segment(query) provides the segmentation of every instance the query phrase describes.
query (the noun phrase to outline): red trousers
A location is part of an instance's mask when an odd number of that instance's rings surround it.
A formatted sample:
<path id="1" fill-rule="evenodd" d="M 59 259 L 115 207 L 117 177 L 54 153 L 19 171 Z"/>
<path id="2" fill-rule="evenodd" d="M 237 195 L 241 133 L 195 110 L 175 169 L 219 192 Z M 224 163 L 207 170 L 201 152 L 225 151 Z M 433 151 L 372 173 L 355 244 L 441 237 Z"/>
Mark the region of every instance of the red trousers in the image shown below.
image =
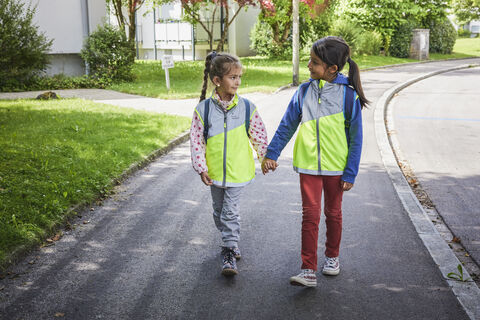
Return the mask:
<path id="1" fill-rule="evenodd" d="M 322 189 L 324 192 L 324 211 L 326 219 L 326 246 L 325 255 L 328 257 L 338 257 L 342 231 L 342 202 L 343 190 L 341 186 L 341 176 L 320 176 L 304 174 L 300 174 L 300 185 L 301 189 L 303 214 L 302 219 L 302 246 L 301 251 L 302 265 L 302 269 L 310 269 L 317 270 L 317 252 L 318 234 L 321 210 Z"/>

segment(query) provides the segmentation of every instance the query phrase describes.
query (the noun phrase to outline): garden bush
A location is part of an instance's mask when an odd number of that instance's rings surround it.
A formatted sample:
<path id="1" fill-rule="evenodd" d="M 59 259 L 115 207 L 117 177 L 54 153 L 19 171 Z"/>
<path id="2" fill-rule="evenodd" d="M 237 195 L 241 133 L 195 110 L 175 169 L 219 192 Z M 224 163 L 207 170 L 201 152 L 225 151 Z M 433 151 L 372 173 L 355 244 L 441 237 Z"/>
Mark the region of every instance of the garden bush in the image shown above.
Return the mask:
<path id="1" fill-rule="evenodd" d="M 352 52 L 356 51 L 358 36 L 359 38 L 361 28 L 354 24 L 348 21 L 344 20 L 338 20 L 334 22 L 329 33 L 333 36 L 338 36 L 344 39 L 351 48 Z"/>
<path id="2" fill-rule="evenodd" d="M 382 40 L 381 36 L 378 32 L 372 31 L 363 31 L 357 38 L 356 48 L 354 53 L 358 55 L 379 55 L 382 45 Z"/>
<path id="3" fill-rule="evenodd" d="M 437 53 L 448 54 L 452 53 L 457 37 L 457 33 L 454 27 L 447 17 L 443 19 L 435 21 L 431 21 L 428 27 L 430 30 L 430 53 Z"/>
<path id="4" fill-rule="evenodd" d="M 467 38 L 469 38 L 471 34 L 472 33 L 468 30 L 463 28 L 464 27 L 459 27 L 458 31 L 457 32 L 458 37 Z"/>
<path id="5" fill-rule="evenodd" d="M 17 0 L 2 0 L 0 3 L 0 20 L 1 24 L 0 31 L 0 91 L 9 91 L 22 85 L 27 82 L 32 78 L 40 74 L 46 69 L 49 62 L 47 54 L 51 47 L 52 41 L 47 39 L 45 35 L 38 30 L 38 26 L 34 25 L 32 20 L 35 13 L 35 8 L 27 7 L 21 2 Z"/>
<path id="6" fill-rule="evenodd" d="M 273 31 L 270 25 L 258 19 L 252 30 L 250 35 L 251 41 L 251 48 L 255 50 L 258 55 L 270 57 L 286 57 L 291 56 L 292 52 L 291 39 L 289 41 L 285 41 L 282 46 L 278 45 L 272 40 L 273 36 Z"/>
<path id="7" fill-rule="evenodd" d="M 412 31 L 415 28 L 416 24 L 414 21 L 407 20 L 399 25 L 397 29 L 393 34 L 390 45 L 389 50 L 389 55 L 400 58 L 408 58 L 410 54 L 410 49 L 411 41 L 413 36 Z"/>
<path id="8" fill-rule="evenodd" d="M 133 43 L 128 41 L 125 33 L 110 25 L 106 24 L 99 28 L 88 37 L 80 54 L 81 56 L 88 65 L 90 69 L 90 73 L 96 78 L 105 83 L 110 83 L 120 81 L 129 81 L 133 80 L 133 76 L 132 69 L 134 61 L 134 51 L 132 48 Z"/>

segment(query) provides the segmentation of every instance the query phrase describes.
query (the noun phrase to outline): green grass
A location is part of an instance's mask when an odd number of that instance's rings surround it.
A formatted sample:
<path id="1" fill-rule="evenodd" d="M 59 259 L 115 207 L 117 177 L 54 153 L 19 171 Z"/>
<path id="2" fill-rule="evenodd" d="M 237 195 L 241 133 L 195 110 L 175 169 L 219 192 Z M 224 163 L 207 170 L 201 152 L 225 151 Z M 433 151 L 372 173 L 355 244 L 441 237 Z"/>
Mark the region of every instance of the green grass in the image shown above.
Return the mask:
<path id="1" fill-rule="evenodd" d="M 121 175 L 132 163 L 142 160 L 153 151 L 163 147 L 172 139 L 188 128 L 190 120 L 188 118 L 156 114 L 99 104 L 78 99 L 42 101 L 30 100 L 0 101 L 0 193 L 0 266 L 4 264 L 9 255 L 16 248 L 26 248 L 36 245 L 52 234 L 64 220 L 68 209 L 77 204 L 88 203 L 102 196 L 111 189 L 113 180 Z"/>
<path id="2" fill-rule="evenodd" d="M 175 67 L 169 70 L 170 76 L 171 90 L 167 93 L 164 71 L 161 67 L 161 61 L 136 61 L 134 68 L 134 73 L 137 78 L 134 82 L 111 85 L 110 89 L 123 92 L 164 99 L 173 99 L 196 98 L 200 95 L 203 79 L 204 61 L 189 61 L 175 62 Z M 239 90 L 240 94 L 252 92 L 272 92 L 283 86 L 292 82 L 292 63 L 288 60 L 275 60 L 262 57 L 247 57 L 241 59 L 244 69 L 244 74 L 242 80 L 242 85 Z M 437 60 L 480 56 L 480 38 L 458 38 L 453 53 L 448 55 L 442 54 L 430 54 L 431 60 Z M 415 62 L 417 60 L 380 56 L 357 56 L 353 58 L 361 69 L 387 65 Z M 309 75 L 306 66 L 308 62 L 307 58 L 303 58 L 300 62 L 300 81 L 307 80 Z"/>

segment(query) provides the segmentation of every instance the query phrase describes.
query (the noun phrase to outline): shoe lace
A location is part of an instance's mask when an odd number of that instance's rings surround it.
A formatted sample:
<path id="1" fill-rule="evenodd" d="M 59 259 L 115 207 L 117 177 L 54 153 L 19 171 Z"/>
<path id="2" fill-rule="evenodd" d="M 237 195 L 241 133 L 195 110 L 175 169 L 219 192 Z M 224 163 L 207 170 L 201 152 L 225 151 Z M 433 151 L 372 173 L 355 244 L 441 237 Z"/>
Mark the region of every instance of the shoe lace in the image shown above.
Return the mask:
<path id="1" fill-rule="evenodd" d="M 326 260 L 326 266 L 329 267 L 336 267 L 337 262 L 338 260 L 337 258 L 333 258 L 327 257 Z"/>
<path id="2" fill-rule="evenodd" d="M 234 251 L 230 248 L 223 248 L 222 251 L 223 259 L 224 263 L 228 263 L 233 264 L 234 260 Z"/>

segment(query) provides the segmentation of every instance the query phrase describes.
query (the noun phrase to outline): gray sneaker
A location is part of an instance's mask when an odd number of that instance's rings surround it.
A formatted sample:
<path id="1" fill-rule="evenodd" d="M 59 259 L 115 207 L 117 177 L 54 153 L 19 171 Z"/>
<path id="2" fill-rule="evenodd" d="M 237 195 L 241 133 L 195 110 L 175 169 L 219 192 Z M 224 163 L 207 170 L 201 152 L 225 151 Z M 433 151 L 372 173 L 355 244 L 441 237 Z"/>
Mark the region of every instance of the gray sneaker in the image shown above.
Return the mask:
<path id="1" fill-rule="evenodd" d="M 231 276 L 239 274 L 237 268 L 236 263 L 236 259 L 234 253 L 233 248 L 226 247 L 222 247 L 223 264 L 222 269 L 222 274 L 225 276 Z"/>
<path id="2" fill-rule="evenodd" d="M 237 247 L 233 247 L 233 251 L 236 259 L 239 260 L 241 259 L 241 253 L 239 248 Z"/>

